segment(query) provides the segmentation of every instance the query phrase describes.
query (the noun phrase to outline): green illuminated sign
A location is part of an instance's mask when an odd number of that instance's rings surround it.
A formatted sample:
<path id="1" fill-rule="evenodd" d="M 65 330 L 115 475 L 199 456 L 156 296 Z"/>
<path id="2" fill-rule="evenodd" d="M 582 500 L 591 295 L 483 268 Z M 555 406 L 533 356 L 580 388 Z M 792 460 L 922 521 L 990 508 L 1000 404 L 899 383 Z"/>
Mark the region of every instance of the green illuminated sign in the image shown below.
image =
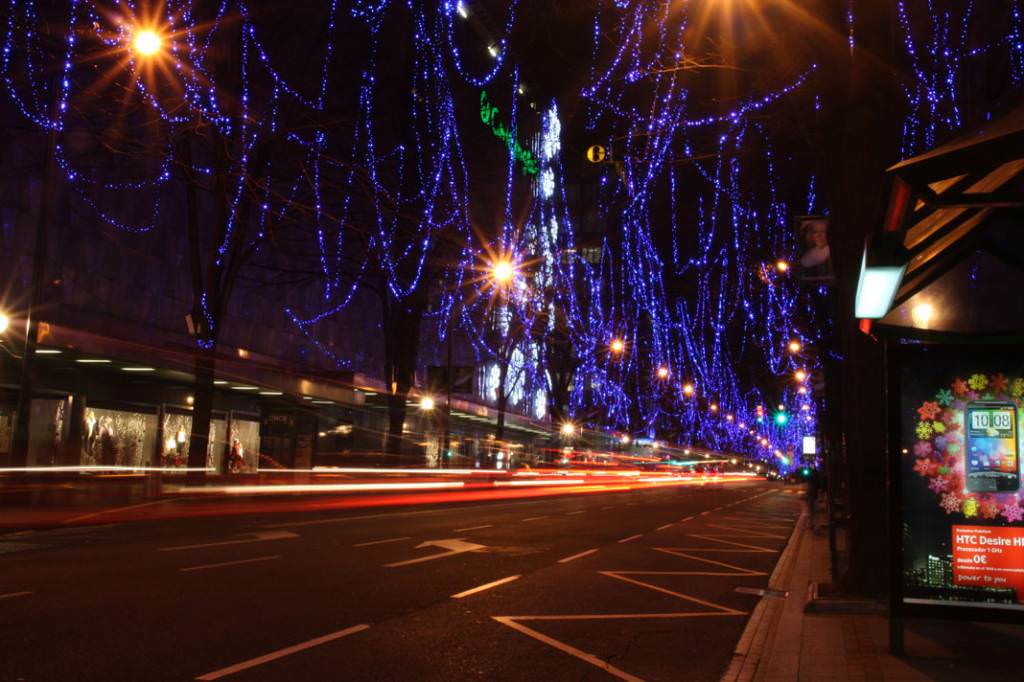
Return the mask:
<path id="1" fill-rule="evenodd" d="M 519 162 L 521 171 L 524 175 L 533 176 L 537 175 L 539 169 L 537 160 L 531 151 L 520 144 L 518 140 L 513 139 L 512 133 L 503 123 L 498 120 L 499 108 L 491 103 L 486 91 L 481 91 L 480 102 L 480 117 L 482 122 L 490 128 L 494 136 L 500 139 L 513 152 L 515 159 Z"/>

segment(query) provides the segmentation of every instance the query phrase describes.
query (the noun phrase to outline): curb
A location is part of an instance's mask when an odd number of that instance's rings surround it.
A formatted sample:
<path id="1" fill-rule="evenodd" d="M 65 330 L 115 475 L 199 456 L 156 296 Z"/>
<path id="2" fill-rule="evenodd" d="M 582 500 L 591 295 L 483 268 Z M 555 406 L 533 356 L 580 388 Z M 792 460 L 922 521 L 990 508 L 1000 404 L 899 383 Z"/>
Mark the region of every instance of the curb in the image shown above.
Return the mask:
<path id="1" fill-rule="evenodd" d="M 764 653 L 769 633 L 777 622 L 785 599 L 765 596 L 761 598 L 752 613 L 736 647 L 729 665 L 721 678 L 721 682 L 747 682 L 753 679 Z M 794 526 L 785 548 L 769 578 L 768 588 L 785 592 L 793 571 L 793 566 L 807 526 L 808 514 L 804 510 Z M 786 598 L 795 597 L 795 593 Z"/>

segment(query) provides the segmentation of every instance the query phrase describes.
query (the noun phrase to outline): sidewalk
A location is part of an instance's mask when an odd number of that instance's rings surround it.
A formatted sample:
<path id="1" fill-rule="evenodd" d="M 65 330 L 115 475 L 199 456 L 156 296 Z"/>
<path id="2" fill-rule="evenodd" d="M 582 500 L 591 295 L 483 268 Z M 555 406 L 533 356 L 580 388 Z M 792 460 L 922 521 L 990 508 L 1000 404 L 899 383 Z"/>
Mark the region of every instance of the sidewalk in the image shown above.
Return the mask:
<path id="1" fill-rule="evenodd" d="M 907 620 L 905 635 L 906 657 L 895 657 L 888 653 L 888 625 L 886 616 L 861 613 L 805 613 L 811 583 L 824 584 L 831 583 L 828 535 L 826 529 L 811 530 L 806 513 L 799 522 L 768 583 L 772 589 L 788 592 L 787 598 L 764 597 L 752 614 L 723 682 L 844 681 L 854 682 L 940 680 L 965 681 L 1020 679 L 1019 653 L 1024 649 L 1024 625 L 1006 625 L 928 620 Z"/>

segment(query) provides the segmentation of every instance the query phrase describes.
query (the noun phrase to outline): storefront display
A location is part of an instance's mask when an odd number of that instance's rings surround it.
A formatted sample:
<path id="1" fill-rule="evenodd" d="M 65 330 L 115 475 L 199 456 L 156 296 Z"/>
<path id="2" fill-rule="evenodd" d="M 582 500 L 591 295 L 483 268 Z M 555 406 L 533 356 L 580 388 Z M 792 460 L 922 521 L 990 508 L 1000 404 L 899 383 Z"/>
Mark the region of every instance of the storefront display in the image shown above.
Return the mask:
<path id="1" fill-rule="evenodd" d="M 1006 352 L 952 353 L 924 349 L 906 353 L 900 382 L 902 549 L 902 591 L 905 604 L 983 607 L 1024 611 L 1024 496 L 1021 487 L 1021 432 L 1024 426 L 1024 361 Z"/>
<path id="2" fill-rule="evenodd" d="M 83 442 L 81 463 L 86 466 L 111 465 L 134 467 L 150 466 L 156 442 L 157 420 L 156 414 L 89 407 L 86 411 L 82 437 Z"/>
<path id="3" fill-rule="evenodd" d="M 164 416 L 163 427 L 163 442 L 161 446 L 161 466 L 173 468 L 187 468 L 192 419 L 191 415 L 187 413 L 166 412 Z M 212 419 L 210 425 L 206 466 L 208 470 L 219 471 L 224 455 L 226 427 L 226 420 L 222 417 Z"/>
<path id="4" fill-rule="evenodd" d="M 228 465 L 228 471 L 232 473 L 253 473 L 258 470 L 260 446 L 260 422 L 255 418 L 247 419 L 238 415 L 232 415 L 231 426 L 231 434 Z"/>

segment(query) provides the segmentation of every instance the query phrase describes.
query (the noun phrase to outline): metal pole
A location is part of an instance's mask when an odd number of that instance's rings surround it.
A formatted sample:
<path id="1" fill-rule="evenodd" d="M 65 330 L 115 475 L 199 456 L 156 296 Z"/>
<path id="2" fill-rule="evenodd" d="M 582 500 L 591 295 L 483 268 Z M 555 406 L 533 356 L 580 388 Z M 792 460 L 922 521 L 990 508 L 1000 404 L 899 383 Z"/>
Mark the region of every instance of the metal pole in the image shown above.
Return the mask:
<path id="1" fill-rule="evenodd" d="M 449 312 L 447 348 L 447 364 L 445 377 L 446 385 L 446 394 L 443 445 L 441 455 L 440 467 L 444 468 L 447 463 L 446 459 L 450 448 L 450 425 L 451 409 L 452 387 L 452 372 L 453 338 L 454 331 L 452 327 L 452 322 L 454 315 L 454 300 Z"/>

